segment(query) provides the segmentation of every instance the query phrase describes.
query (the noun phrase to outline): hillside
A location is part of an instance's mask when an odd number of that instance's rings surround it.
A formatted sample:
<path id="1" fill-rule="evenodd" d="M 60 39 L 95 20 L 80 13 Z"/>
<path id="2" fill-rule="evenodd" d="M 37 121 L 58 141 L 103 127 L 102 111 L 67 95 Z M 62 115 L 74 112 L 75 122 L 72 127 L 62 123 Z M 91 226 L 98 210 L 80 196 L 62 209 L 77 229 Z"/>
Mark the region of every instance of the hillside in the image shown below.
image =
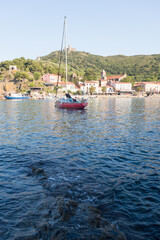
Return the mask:
<path id="1" fill-rule="evenodd" d="M 103 68 L 106 72 L 107 77 L 108 76 L 127 73 L 127 78 L 123 81 L 128 81 L 133 83 L 139 81 L 160 81 L 160 54 L 154 55 L 148 55 L 126 56 L 121 55 L 104 57 L 84 52 L 72 52 L 68 54 L 68 74 L 70 77 L 74 73 L 78 76 L 82 76 L 84 80 L 96 80 L 100 79 Z M 40 58 L 40 60 L 36 60 L 26 59 L 22 57 L 18 59 L 14 59 L 13 61 L 4 61 L 0 63 L 0 92 L 7 91 L 8 87 L 10 89 L 15 88 L 15 83 L 17 88 L 25 91 L 31 87 L 39 85 L 43 85 L 41 78 L 43 74 L 47 73 L 54 74 L 58 74 L 59 70 L 59 66 L 60 52 L 56 51 L 49 54 Z M 63 80 L 65 76 L 65 65 L 64 52 L 63 52 L 61 68 L 60 74 Z M 15 65 L 19 69 L 15 72 L 10 71 L 9 68 L 10 65 Z M 69 78 L 76 83 L 77 79 Z"/>
<path id="2" fill-rule="evenodd" d="M 104 69 L 106 72 L 107 76 L 117 74 L 122 74 L 126 72 L 128 76 L 132 77 L 133 80 L 138 81 L 149 81 L 156 80 L 160 79 L 160 54 L 154 55 L 145 55 L 127 56 L 121 55 L 111 56 L 105 57 L 83 52 L 71 52 L 68 56 L 68 61 L 70 72 L 74 72 L 78 75 L 82 75 L 83 76 L 88 69 L 92 70 L 95 74 L 95 78 L 100 78 L 101 71 Z M 41 60 L 50 61 L 56 63 L 58 63 L 59 59 L 59 55 L 58 52 L 53 52 L 49 54 L 49 55 L 41 57 Z"/>

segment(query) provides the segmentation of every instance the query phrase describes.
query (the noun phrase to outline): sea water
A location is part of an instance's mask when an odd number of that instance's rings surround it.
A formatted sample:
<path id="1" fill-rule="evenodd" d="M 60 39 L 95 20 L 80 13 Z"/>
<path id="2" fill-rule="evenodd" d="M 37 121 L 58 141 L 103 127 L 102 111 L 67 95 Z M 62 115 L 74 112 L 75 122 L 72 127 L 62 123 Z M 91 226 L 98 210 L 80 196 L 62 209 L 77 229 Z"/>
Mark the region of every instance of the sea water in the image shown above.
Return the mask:
<path id="1" fill-rule="evenodd" d="M 106 239 L 151 240 L 160 239 L 160 140 L 160 98 L 107 97 L 102 99 L 90 99 L 88 106 L 85 110 L 78 110 L 56 109 L 52 100 L 32 100 L 0 101 L 0 225 L 0 239 L 4 240 L 13 239 L 17 240 L 32 239 Z"/>

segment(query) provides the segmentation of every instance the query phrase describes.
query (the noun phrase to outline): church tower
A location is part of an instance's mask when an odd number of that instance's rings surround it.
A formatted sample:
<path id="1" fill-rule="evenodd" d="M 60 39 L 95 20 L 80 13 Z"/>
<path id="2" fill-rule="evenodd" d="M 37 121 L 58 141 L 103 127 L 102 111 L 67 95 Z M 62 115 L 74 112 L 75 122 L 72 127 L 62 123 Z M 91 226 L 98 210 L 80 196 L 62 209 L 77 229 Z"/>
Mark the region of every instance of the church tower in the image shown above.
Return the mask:
<path id="1" fill-rule="evenodd" d="M 106 73 L 104 69 L 101 74 L 101 79 L 106 80 Z"/>

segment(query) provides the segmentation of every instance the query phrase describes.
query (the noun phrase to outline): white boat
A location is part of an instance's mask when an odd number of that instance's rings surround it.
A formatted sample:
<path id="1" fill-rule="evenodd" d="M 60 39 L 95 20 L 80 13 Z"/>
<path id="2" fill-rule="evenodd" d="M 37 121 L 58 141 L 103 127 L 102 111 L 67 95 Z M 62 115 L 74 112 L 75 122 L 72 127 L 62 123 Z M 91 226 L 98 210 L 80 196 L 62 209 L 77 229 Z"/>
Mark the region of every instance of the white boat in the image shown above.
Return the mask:
<path id="1" fill-rule="evenodd" d="M 4 97 L 9 100 L 16 99 L 29 99 L 30 98 L 28 94 L 16 93 L 10 93 Z"/>

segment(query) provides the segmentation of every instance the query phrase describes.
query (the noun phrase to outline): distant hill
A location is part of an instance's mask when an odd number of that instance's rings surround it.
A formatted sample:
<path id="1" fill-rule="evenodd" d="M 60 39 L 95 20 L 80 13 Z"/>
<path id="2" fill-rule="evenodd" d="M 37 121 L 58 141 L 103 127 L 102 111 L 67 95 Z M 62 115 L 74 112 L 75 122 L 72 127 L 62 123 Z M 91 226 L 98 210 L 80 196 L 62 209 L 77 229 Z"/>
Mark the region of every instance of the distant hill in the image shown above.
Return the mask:
<path id="1" fill-rule="evenodd" d="M 103 56 L 95 55 L 85 52 L 78 52 L 68 52 L 68 75 L 72 75 L 74 73 L 78 76 L 82 76 L 84 80 L 96 80 L 100 79 L 103 68 L 106 72 L 107 77 L 108 76 L 127 73 L 127 78 L 123 81 L 128 81 L 133 83 L 140 81 L 160 81 L 160 54 L 155 55 L 146 55 L 128 56 L 120 55 L 104 57 Z M 0 81 L 3 82 L 7 79 L 8 80 L 13 80 L 18 78 L 14 73 L 12 74 L 9 73 L 9 65 L 16 65 L 18 71 L 22 71 L 21 76 L 25 71 L 28 75 L 28 77 L 25 76 L 30 82 L 34 80 L 37 73 L 41 76 L 46 73 L 58 74 L 59 70 L 60 51 L 56 51 L 44 56 L 37 58 L 38 60 L 25 59 L 24 57 L 17 59 L 4 61 L 0 63 Z M 64 80 L 65 75 L 65 56 L 63 51 L 61 69 L 60 74 Z M 23 82 L 25 78 L 18 79 Z M 72 79 L 74 82 L 78 81 L 78 79 Z"/>
<path id="2" fill-rule="evenodd" d="M 126 72 L 130 79 L 134 81 L 155 81 L 160 80 L 160 54 L 148 55 L 125 56 L 123 55 L 110 56 L 106 57 L 95 55 L 89 53 L 83 52 L 72 52 L 68 54 L 68 63 L 70 72 L 74 72 L 78 75 L 84 75 L 88 69 L 92 70 L 95 74 L 96 78 L 100 78 L 101 71 L 104 69 L 106 72 L 107 76 L 118 74 L 123 74 Z M 49 54 L 40 58 L 42 60 L 49 61 L 55 63 L 59 63 L 59 52 L 56 51 Z M 64 55 L 63 57 L 63 63 L 64 61 Z"/>

